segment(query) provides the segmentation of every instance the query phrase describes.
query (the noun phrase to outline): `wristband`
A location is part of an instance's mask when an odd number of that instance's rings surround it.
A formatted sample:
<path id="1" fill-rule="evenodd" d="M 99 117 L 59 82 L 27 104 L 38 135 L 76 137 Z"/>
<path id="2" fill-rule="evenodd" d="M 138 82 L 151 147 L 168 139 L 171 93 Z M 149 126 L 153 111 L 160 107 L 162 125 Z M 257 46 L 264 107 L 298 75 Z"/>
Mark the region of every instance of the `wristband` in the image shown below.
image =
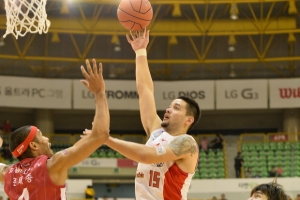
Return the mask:
<path id="1" fill-rule="evenodd" d="M 160 143 L 159 143 L 155 145 L 156 152 L 158 156 L 161 155 L 165 154 L 166 152 L 166 150 L 164 146 Z"/>
<path id="2" fill-rule="evenodd" d="M 147 57 L 147 53 L 146 49 L 139 49 L 135 51 L 136 55 L 136 57 L 145 56 Z"/>

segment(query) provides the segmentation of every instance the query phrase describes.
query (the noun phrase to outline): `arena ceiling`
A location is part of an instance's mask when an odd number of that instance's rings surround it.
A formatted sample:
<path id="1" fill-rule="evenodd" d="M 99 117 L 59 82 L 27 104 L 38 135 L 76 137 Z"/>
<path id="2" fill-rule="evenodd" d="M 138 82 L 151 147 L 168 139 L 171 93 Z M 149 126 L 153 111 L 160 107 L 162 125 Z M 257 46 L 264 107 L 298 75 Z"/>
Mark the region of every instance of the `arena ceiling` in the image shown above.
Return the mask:
<path id="1" fill-rule="evenodd" d="M 276 78 L 300 77 L 300 1 L 296 0 L 150 0 L 154 13 L 152 22 L 149 26 L 150 32 L 150 42 L 148 48 L 148 58 L 153 79 L 170 81 L 177 80 L 232 79 Z M 85 63 L 85 59 L 95 58 L 104 64 L 104 75 L 106 79 L 118 79 L 135 80 L 134 54 L 124 35 L 130 33 L 117 21 L 117 10 L 120 0 L 47 0 L 46 10 L 51 24 L 48 34 L 28 34 L 16 40 L 13 35 L 8 35 L 4 40 L 0 40 L 0 75 L 53 78 L 82 78 L 79 66 Z M 4 35 L 6 28 L 6 17 L 4 7 L 4 0 L 0 3 L 0 35 Z"/>

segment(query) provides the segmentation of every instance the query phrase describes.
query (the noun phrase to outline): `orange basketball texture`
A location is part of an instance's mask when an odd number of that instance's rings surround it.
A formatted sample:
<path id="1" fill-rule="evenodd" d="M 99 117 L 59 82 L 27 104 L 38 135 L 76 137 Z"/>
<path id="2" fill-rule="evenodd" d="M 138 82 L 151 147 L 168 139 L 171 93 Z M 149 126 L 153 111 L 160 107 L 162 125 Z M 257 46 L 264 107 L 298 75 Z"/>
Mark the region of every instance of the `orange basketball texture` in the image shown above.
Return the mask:
<path id="1" fill-rule="evenodd" d="M 128 30 L 132 30 L 135 31 L 140 30 L 145 28 L 149 25 L 151 21 L 153 16 L 153 12 L 152 7 L 149 1 L 147 0 L 122 0 L 120 4 L 119 5 L 117 13 L 118 19 L 123 26 L 124 27 Z"/>

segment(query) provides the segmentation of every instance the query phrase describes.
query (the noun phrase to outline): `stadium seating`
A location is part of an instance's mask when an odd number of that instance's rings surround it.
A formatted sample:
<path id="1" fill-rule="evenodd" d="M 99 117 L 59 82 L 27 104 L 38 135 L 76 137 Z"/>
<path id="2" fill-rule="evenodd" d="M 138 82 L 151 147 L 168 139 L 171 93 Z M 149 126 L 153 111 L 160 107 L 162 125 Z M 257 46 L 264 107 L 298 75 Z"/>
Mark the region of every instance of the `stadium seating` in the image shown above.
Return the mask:
<path id="1" fill-rule="evenodd" d="M 267 177 L 270 170 L 273 165 L 276 169 L 279 165 L 283 170 L 282 177 L 287 177 L 300 176 L 300 142 L 292 143 L 288 141 L 268 142 L 267 137 L 264 138 L 259 141 L 253 142 L 245 142 L 247 141 L 240 142 L 239 150 L 241 151 L 244 158 L 244 172 L 251 166 L 253 172 L 260 171 L 260 175 L 263 177 Z"/>
<path id="2" fill-rule="evenodd" d="M 207 179 L 222 178 L 226 178 L 225 161 L 224 156 L 224 152 L 221 150 L 213 150 L 209 149 L 207 153 L 204 151 L 200 151 L 199 156 L 199 160 L 198 167 L 195 173 L 194 178 L 195 179 Z"/>

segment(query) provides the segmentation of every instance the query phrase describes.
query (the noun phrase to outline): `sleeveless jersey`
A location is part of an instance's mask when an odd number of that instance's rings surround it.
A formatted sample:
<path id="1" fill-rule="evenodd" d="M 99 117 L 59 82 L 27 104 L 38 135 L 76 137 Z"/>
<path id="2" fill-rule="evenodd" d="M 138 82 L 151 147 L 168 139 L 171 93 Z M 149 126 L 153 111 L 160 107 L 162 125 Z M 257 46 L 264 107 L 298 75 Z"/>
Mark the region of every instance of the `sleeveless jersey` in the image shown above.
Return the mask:
<path id="1" fill-rule="evenodd" d="M 156 163 L 151 164 L 147 164 L 139 163 L 137 169 L 135 180 L 135 191 L 137 200 L 187 200 L 187 193 L 194 173 L 192 174 L 184 172 L 178 167 L 174 160 L 170 162 Z M 158 129 L 151 133 L 151 134 L 145 146 L 154 146 L 160 144 L 164 145 L 169 144 L 172 140 L 179 136 L 172 136 L 166 132 L 162 129 Z M 189 137 L 193 138 L 192 136 Z"/>
<path id="2" fill-rule="evenodd" d="M 65 185 L 58 185 L 54 184 L 50 178 L 46 164 L 48 157 L 44 155 L 34 158 L 27 158 L 11 166 L 5 174 L 4 189 L 10 200 L 66 200 L 66 189 Z"/>

